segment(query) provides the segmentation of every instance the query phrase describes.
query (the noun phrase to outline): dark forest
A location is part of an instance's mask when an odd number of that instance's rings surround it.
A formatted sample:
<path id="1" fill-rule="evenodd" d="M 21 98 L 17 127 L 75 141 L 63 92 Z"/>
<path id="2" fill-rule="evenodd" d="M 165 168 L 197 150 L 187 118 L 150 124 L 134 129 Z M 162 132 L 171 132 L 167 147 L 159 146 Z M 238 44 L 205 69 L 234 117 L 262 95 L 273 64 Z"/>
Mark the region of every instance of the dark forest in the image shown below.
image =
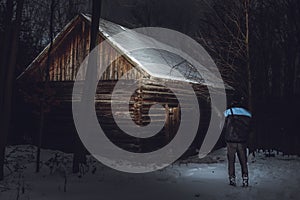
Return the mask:
<path id="1" fill-rule="evenodd" d="M 256 173 L 250 162 L 256 164 L 265 159 L 285 159 L 289 166 L 299 167 L 300 139 L 297 122 L 299 118 L 300 106 L 300 0 L 144 0 L 0 0 L 0 198 L 6 199 L 8 193 L 14 194 L 17 199 L 41 199 L 38 195 L 29 190 L 31 182 L 26 180 L 24 168 L 26 164 L 16 164 L 19 158 L 16 150 L 32 155 L 30 169 L 32 173 L 42 173 L 52 165 L 67 167 L 63 172 L 63 183 L 59 190 L 67 191 L 72 178 L 70 174 L 78 174 L 83 181 L 86 176 L 81 170 L 88 168 L 86 174 L 109 170 L 97 166 L 90 156 L 94 154 L 84 147 L 78 136 L 73 122 L 72 107 L 75 100 L 71 98 L 73 85 L 76 75 L 80 74 L 79 66 L 87 55 L 106 37 L 105 32 L 112 38 L 116 29 L 133 29 L 145 27 L 158 27 L 180 32 L 201 45 L 213 60 L 226 86 L 226 100 L 229 108 L 236 99 L 243 100 L 241 106 L 252 114 L 247 145 L 250 187 L 254 187 L 253 198 L 262 199 L 263 195 L 258 178 L 251 182 L 251 173 Z M 120 135 L 120 130 L 112 112 L 107 110 L 111 100 L 112 91 L 122 74 L 136 67 L 130 56 L 124 55 L 117 59 L 121 49 L 113 45 L 107 49 L 108 55 L 102 59 L 116 59 L 99 82 L 95 102 L 98 120 L 105 131 L 108 138 L 121 148 L 136 153 L 150 152 L 151 147 L 156 150 L 174 139 L 182 119 L 179 102 L 172 91 L 158 84 L 161 78 L 146 78 L 147 69 L 127 75 L 128 79 L 138 80 L 140 86 L 130 98 L 129 111 L 135 124 L 144 127 L 151 123 L 149 108 L 155 104 L 162 104 L 167 115 L 158 115 L 157 122 L 163 120 L 166 124 L 158 135 L 149 140 Z M 219 158 L 215 161 L 214 152 L 220 152 L 226 147 L 226 124 L 211 153 L 206 157 L 200 159 L 197 154 L 204 139 L 213 108 L 209 105 L 211 100 L 206 86 L 191 84 L 197 96 L 201 113 L 200 127 L 194 140 L 188 149 L 175 163 L 179 163 L 178 173 L 183 173 L 180 164 L 203 163 L 222 163 Z M 215 197 L 210 186 L 206 192 L 191 190 L 190 199 Z M 273 195 L 270 199 L 297 199 L 298 191 L 290 189 L 287 196 Z M 156 60 L 155 54 L 149 50 L 136 55 L 136 59 L 147 57 Z M 298 177 L 288 184 L 299 187 L 299 174 L 293 167 L 288 172 Z M 165 63 L 175 62 L 175 57 L 159 52 Z M 174 85 L 175 90 L 180 90 L 182 95 L 190 96 L 189 92 L 184 90 L 180 81 Z M 103 183 L 111 184 L 109 177 L 117 177 L 122 172 L 109 172 Z M 46 149 L 65 153 L 55 153 L 49 160 L 44 159 Z M 94 74 L 90 66 L 93 60 L 89 59 L 85 78 Z M 121 179 L 125 182 L 140 177 L 125 175 Z M 117 199 L 117 195 L 110 196 L 109 188 L 104 199 Z M 184 196 L 189 190 L 182 189 L 179 199 L 188 198 Z M 142 192 L 133 197 L 129 195 L 123 198 L 143 197 Z M 244 192 L 238 192 L 237 199 L 244 197 Z M 61 199 L 63 195 L 58 195 L 48 199 Z M 84 85 L 83 93 L 89 91 L 89 86 Z M 159 172 L 164 179 L 168 171 Z M 196 72 L 189 72 L 190 77 L 196 77 Z M 81 101 L 88 101 L 83 94 Z M 171 198 L 167 193 L 162 199 Z M 227 189 L 221 189 L 220 193 L 226 193 Z M 174 81 L 162 79 L 166 83 Z M 124 97 L 127 91 L 121 91 Z M 150 195 L 150 199 L 159 198 Z M 195 108 L 190 106 L 190 113 Z M 228 157 L 224 154 L 223 162 Z M 72 157 L 64 157 L 66 153 Z M 167 190 L 169 186 L 161 186 Z M 144 178 L 149 181 L 151 176 Z M 213 185 L 213 180 L 207 183 Z M 149 186 L 155 185 L 150 181 Z"/>

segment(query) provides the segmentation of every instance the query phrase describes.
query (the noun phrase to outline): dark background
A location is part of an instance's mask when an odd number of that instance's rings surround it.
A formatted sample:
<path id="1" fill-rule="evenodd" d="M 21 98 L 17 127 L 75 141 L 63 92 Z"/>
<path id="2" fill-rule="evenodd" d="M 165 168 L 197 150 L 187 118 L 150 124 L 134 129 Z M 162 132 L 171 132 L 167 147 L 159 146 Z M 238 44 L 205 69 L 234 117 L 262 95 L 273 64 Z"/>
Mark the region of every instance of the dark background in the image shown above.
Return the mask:
<path id="1" fill-rule="evenodd" d="M 300 47 L 299 42 L 300 32 L 300 2 L 296 0 L 251 0 L 248 5 L 246 0 L 119 0 L 102 0 L 101 17 L 130 28 L 149 26 L 165 27 L 179 31 L 188 35 L 203 45 L 215 61 L 225 81 L 235 89 L 237 95 L 246 97 L 248 101 L 247 106 L 252 112 L 254 117 L 252 143 L 252 149 L 276 149 L 288 154 L 300 154 L 298 146 L 300 139 L 297 123 L 300 110 L 300 68 L 299 64 L 300 58 Z M 50 12 L 51 0 L 25 0 L 22 12 L 21 19 L 16 68 L 15 76 L 18 76 L 50 41 L 49 34 Z M 54 31 L 53 35 L 59 33 L 66 24 L 79 13 L 92 13 L 92 1 L 82 0 L 61 0 L 56 2 L 54 9 L 54 18 L 53 23 Z M 2 39 L 6 29 L 5 22 L 7 14 L 7 4 L 5 0 L 0 0 L 0 34 Z M 14 133 L 9 136 L 11 144 L 16 139 L 15 134 L 24 136 L 20 127 L 20 119 L 13 116 L 13 129 Z M 13 102 L 14 116 L 21 112 L 29 113 L 33 111 L 30 107 L 20 108 L 16 103 L 19 96 L 15 95 Z M 22 138 L 24 142 L 32 140 L 27 138 Z M 17 83 L 15 83 L 15 92 L 18 88 Z"/>

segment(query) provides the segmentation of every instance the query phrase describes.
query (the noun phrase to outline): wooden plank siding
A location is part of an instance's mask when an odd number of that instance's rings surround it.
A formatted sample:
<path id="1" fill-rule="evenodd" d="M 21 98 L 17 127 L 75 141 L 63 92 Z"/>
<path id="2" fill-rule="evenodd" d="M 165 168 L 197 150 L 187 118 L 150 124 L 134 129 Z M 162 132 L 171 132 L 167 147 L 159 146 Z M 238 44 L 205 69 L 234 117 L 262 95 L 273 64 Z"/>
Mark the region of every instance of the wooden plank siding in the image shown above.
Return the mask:
<path id="1" fill-rule="evenodd" d="M 84 77 L 85 72 L 79 70 L 80 65 L 85 59 L 89 52 L 89 47 L 90 33 L 89 29 L 83 27 L 87 26 L 87 22 L 83 21 L 79 23 L 73 28 L 59 45 L 54 47 L 51 54 L 51 59 L 50 63 L 49 76 L 50 81 L 74 81 L 78 72 L 80 77 Z M 133 65 L 125 56 L 121 54 L 119 50 L 109 45 L 103 45 L 106 47 L 102 49 L 99 45 L 99 53 L 102 55 L 100 59 L 100 64 L 99 68 L 106 66 L 102 66 L 106 63 L 112 63 L 103 74 L 100 80 L 117 80 L 126 74 L 126 79 L 134 79 L 136 80 L 142 78 L 142 73 L 135 69 Z M 47 56 L 44 56 L 44 58 L 38 62 L 36 62 L 32 68 L 34 68 L 30 74 L 34 77 L 38 77 L 37 80 L 41 80 L 43 72 L 39 69 L 45 69 L 46 66 Z M 106 39 L 99 34 L 99 38 L 98 39 L 99 43 Z M 131 69 L 131 73 L 125 74 L 130 71 Z"/>

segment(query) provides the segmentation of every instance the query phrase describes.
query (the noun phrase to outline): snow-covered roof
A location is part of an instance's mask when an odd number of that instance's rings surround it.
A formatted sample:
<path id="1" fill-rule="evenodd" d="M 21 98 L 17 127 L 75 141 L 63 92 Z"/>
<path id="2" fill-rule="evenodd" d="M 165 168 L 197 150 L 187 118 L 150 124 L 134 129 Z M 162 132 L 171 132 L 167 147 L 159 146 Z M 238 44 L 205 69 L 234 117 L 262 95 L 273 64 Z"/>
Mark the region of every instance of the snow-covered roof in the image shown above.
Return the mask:
<path id="1" fill-rule="evenodd" d="M 125 52 L 127 57 L 136 64 L 136 66 L 141 68 L 153 77 L 174 80 L 196 83 L 199 83 L 216 87 L 219 87 L 219 85 L 216 77 L 211 78 L 209 82 L 207 76 L 205 81 L 203 78 L 194 66 L 189 62 L 180 56 L 176 54 L 166 50 L 151 48 L 140 49 L 132 51 L 127 49 L 135 49 L 135 46 L 146 46 L 153 43 L 153 38 L 148 39 L 143 37 L 142 40 L 138 40 L 139 34 L 134 31 L 127 31 L 126 34 L 122 34 L 122 39 L 116 39 L 112 37 L 123 32 L 127 30 L 125 27 L 103 19 L 101 18 L 99 28 L 100 33 L 116 47 Z M 89 21 L 91 21 L 91 17 L 88 15 L 82 14 L 83 17 Z"/>
<path id="2" fill-rule="evenodd" d="M 117 49 L 126 56 L 127 59 L 137 67 L 144 71 L 152 77 L 196 83 L 200 83 L 205 85 L 209 85 L 216 88 L 223 88 L 222 84 L 224 82 L 213 76 L 209 77 L 213 74 L 202 71 L 200 75 L 199 70 L 189 62 L 180 56 L 176 54 L 169 51 L 164 50 L 157 48 L 147 48 L 130 51 L 130 49 L 134 49 L 135 46 L 147 46 L 147 44 L 153 43 L 154 39 L 153 38 L 140 40 L 137 39 L 139 34 L 134 31 L 127 31 L 127 28 L 117 24 L 104 19 L 100 20 L 99 30 L 100 34 L 107 40 Z M 49 44 L 42 52 L 29 66 L 18 78 L 19 78 L 28 70 L 33 67 L 34 63 L 38 61 L 42 55 L 46 53 L 49 46 Z M 54 40 L 53 45 L 60 37 L 60 35 L 64 35 L 68 28 L 76 18 L 75 18 L 62 30 Z M 78 17 L 82 17 L 89 22 L 91 22 L 91 15 L 82 14 Z M 127 34 L 123 34 L 121 39 L 116 39 L 114 36 L 121 33 L 126 31 L 126 33 Z M 205 75 L 205 81 L 201 75 Z"/>

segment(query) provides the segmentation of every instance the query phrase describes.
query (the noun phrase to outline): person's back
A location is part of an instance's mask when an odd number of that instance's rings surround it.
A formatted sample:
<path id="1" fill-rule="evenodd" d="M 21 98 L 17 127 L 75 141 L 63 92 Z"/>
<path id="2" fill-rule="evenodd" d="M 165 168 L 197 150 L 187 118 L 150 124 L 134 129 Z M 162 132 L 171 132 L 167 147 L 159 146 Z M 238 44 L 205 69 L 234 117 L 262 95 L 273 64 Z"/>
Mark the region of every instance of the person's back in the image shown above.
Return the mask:
<path id="1" fill-rule="evenodd" d="M 225 111 L 224 114 L 226 118 L 225 125 L 225 138 L 227 145 L 228 169 L 230 185 L 236 185 L 235 180 L 235 153 L 237 153 L 241 165 L 243 182 L 243 186 L 248 186 L 248 175 L 247 158 L 246 151 L 247 141 L 249 136 L 250 128 L 251 115 L 246 109 L 239 107 L 235 107 L 233 106 Z"/>
<path id="2" fill-rule="evenodd" d="M 226 121 L 226 133 L 225 137 L 226 141 L 227 142 L 240 143 L 247 142 L 250 130 L 250 127 L 251 115 L 246 109 L 238 107 L 233 107 L 231 108 L 230 108 L 225 111 Z"/>

